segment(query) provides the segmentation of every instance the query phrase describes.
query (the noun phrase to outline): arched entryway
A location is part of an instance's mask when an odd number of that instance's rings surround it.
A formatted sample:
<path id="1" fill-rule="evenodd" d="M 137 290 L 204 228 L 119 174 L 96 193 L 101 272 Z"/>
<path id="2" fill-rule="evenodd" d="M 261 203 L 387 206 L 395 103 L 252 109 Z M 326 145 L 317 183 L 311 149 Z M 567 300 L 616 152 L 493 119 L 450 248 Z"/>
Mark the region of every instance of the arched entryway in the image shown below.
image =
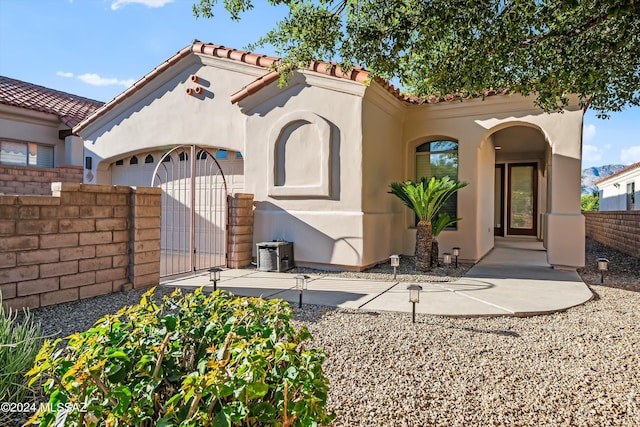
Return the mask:
<path id="1" fill-rule="evenodd" d="M 167 276 L 219 266 L 226 266 L 227 229 L 227 184 L 221 168 L 215 156 L 216 151 L 194 145 L 182 145 L 172 149 L 161 157 L 153 173 L 152 186 L 162 188 L 161 255 L 160 276 Z"/>
<path id="2" fill-rule="evenodd" d="M 499 130 L 490 136 L 495 152 L 494 209 L 494 235 L 499 236 L 530 236 L 542 239 L 544 226 L 543 215 L 547 210 L 547 201 L 548 169 L 547 161 L 550 157 L 550 148 L 543 133 L 538 128 L 522 125 L 512 125 Z"/>

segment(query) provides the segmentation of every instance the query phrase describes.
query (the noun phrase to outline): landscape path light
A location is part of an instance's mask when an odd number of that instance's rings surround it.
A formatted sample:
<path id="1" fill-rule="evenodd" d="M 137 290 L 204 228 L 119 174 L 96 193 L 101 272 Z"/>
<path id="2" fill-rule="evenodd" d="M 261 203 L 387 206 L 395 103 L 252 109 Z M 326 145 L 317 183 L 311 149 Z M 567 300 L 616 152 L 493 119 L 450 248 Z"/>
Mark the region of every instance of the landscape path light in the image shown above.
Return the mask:
<path id="1" fill-rule="evenodd" d="M 460 253 L 460 248 L 458 247 L 453 247 L 452 249 L 452 253 L 454 257 L 455 255 L 455 267 L 457 270 L 458 266 L 458 257 Z"/>
<path id="2" fill-rule="evenodd" d="M 220 274 L 222 270 L 222 269 L 215 267 L 208 269 L 209 274 L 209 278 L 210 282 L 213 282 L 214 287 L 214 291 L 218 290 L 217 289 L 217 283 L 220 279 Z"/>
<path id="3" fill-rule="evenodd" d="M 445 274 L 448 275 L 449 275 L 449 267 L 451 263 L 452 259 L 451 258 L 451 254 L 449 253 L 444 253 L 443 256 L 443 262 L 445 265 Z"/>
<path id="4" fill-rule="evenodd" d="M 601 276 L 601 284 L 605 283 L 604 282 L 604 272 L 608 270 L 609 260 L 605 258 L 598 258 L 597 261 L 597 266 Z"/>
<path id="5" fill-rule="evenodd" d="M 300 275 L 293 276 L 296 281 L 296 288 L 299 292 L 299 308 L 302 308 L 303 291 L 307 289 L 307 281 L 309 278 L 309 276 L 302 274 L 298 274 Z"/>
<path id="6" fill-rule="evenodd" d="M 412 323 L 415 323 L 416 311 L 416 304 L 420 302 L 420 293 L 422 290 L 422 286 L 415 284 L 410 284 L 407 288 L 409 291 L 409 300 L 412 304 Z"/>
<path id="7" fill-rule="evenodd" d="M 392 266 L 394 271 L 393 280 L 396 280 L 397 272 L 397 267 L 399 267 L 400 263 L 400 256 L 396 254 L 390 256 L 390 260 L 391 266 Z"/>

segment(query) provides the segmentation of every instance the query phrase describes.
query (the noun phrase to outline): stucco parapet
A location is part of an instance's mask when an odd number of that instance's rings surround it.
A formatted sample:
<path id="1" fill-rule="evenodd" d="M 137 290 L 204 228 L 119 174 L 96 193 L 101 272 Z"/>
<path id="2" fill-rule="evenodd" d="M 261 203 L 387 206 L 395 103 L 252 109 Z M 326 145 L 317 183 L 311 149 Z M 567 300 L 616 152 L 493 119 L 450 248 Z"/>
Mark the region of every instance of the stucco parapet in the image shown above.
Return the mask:
<path id="1" fill-rule="evenodd" d="M 541 114 L 545 114 L 543 110 L 534 105 L 535 98 L 513 94 L 511 95 L 503 95 L 488 97 L 484 99 L 480 98 L 467 99 L 460 101 L 432 104 L 410 105 L 406 107 L 411 113 L 411 118 L 420 117 L 427 115 L 432 119 L 441 118 L 451 118 L 469 116 L 473 116 L 479 118 L 493 115 L 503 113 L 517 114 L 517 117 L 530 116 L 537 116 Z M 571 112 L 571 107 L 566 110 Z M 551 114 L 561 114 L 559 113 L 548 113 Z"/>

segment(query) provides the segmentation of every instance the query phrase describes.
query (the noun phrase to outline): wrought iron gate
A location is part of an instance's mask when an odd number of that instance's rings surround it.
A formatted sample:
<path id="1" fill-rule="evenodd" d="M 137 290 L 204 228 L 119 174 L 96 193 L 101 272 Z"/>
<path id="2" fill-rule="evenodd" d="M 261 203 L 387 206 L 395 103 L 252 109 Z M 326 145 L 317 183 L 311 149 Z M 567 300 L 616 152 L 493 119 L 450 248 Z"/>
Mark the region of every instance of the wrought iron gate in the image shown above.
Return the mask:
<path id="1" fill-rule="evenodd" d="M 193 145 L 184 145 L 173 148 L 163 156 L 154 171 L 152 186 L 162 188 L 161 249 L 161 257 L 160 276 L 167 276 L 199 270 L 212 267 L 226 265 L 227 223 L 227 186 L 223 172 L 213 153 L 204 148 Z"/>

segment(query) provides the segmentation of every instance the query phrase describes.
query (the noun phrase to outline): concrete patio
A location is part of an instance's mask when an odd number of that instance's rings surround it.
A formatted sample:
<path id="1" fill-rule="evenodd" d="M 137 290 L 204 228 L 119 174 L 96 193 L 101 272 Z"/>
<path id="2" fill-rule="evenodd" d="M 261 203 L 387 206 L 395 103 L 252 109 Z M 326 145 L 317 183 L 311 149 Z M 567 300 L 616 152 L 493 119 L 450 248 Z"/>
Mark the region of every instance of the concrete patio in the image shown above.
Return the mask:
<path id="1" fill-rule="evenodd" d="M 496 239 L 496 247 L 460 279 L 454 282 L 420 283 L 422 287 L 420 302 L 415 308 L 418 313 L 449 316 L 490 316 L 509 315 L 522 316 L 556 312 L 590 301 L 593 295 L 574 270 L 555 270 L 546 261 L 546 253 L 540 242 L 524 239 Z M 387 281 L 342 278 L 328 275 L 310 275 L 308 290 L 304 292 L 303 303 L 373 311 L 411 312 L 411 305 L 408 300 L 407 282 Z M 295 290 L 294 273 L 261 272 L 249 269 L 229 269 L 222 272 L 218 287 L 235 295 L 282 299 L 297 304 L 300 293 Z M 186 276 L 163 278 L 161 285 L 191 289 L 204 286 L 206 290 L 212 290 L 207 273 L 200 272 Z"/>

